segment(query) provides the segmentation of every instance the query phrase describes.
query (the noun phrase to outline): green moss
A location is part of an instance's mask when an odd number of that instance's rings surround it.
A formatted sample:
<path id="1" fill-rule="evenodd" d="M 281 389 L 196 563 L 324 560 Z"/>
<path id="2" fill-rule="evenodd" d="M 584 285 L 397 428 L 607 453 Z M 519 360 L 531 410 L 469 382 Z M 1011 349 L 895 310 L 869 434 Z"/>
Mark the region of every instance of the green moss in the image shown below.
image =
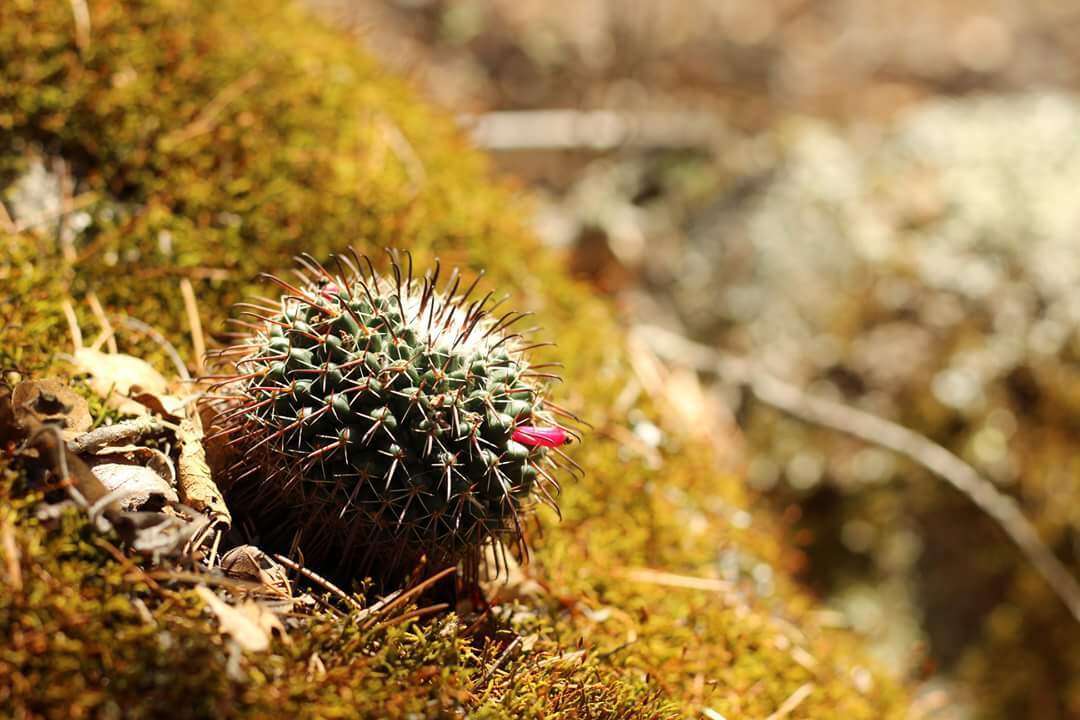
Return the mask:
<path id="1" fill-rule="evenodd" d="M 194 716 L 351 715 L 355 709 L 394 716 L 451 714 L 456 707 L 482 717 L 665 717 L 710 707 L 730 718 L 766 716 L 808 682 L 814 689 L 792 716 L 852 718 L 900 717 L 905 695 L 884 677 L 865 683 L 855 642 L 818 626 L 813 604 L 785 579 L 785 555 L 767 517 L 750 518 L 739 479 L 718 473 L 712 451 L 644 403 L 619 411 L 616 399 L 635 378 L 621 334 L 604 305 L 566 277 L 556 256 L 539 248 L 526 230 L 527 203 L 490 179 L 484 158 L 467 149 L 451 121 L 419 104 L 406 86 L 384 75 L 347 40 L 315 24 L 295 6 L 265 0 L 90 2 L 90 43 L 79 51 L 70 3 L 59 0 L 10 0 L 0 5 L 0 185 L 7 185 L 37 156 L 64 159 L 76 180 L 75 195 L 91 223 L 72 238 L 74 260 L 63 258 L 54 221 L 16 234 L 0 234 L 0 280 L 10 292 L 0 298 L 2 363 L 30 373 L 43 373 L 70 344 L 59 301 L 70 296 L 86 329 L 94 324 L 80 297 L 93 290 L 108 309 L 152 323 L 191 357 L 177 283 L 186 276 L 195 284 L 204 326 L 219 329 L 230 304 L 253 290 L 256 272 L 288 268 L 290 255 L 303 250 L 320 257 L 353 244 L 372 254 L 385 245 L 408 247 L 422 264 L 433 257 L 490 273 L 492 286 L 514 292 L 516 305 L 537 312 L 560 347 L 547 354 L 565 363 L 563 401 L 596 425 L 575 453 L 587 476 L 563 493 L 564 523 L 544 514 L 530 573 L 546 589 L 501 612 L 500 627 L 536 636 L 535 647 L 494 667 L 499 648 L 465 636 L 454 616 L 363 635 L 330 618 L 315 618 L 286 646 L 244 659 L 239 674 L 192 595 L 154 592 L 138 572 L 117 564 L 74 516 L 56 530 L 37 525 L 9 476 L 2 499 L 18 545 L 23 588 L 7 583 L 0 595 L 0 704 L 13 714 L 149 715 L 152 707 L 178 707 Z M 671 587 L 633 570 L 645 568 L 712 578 L 726 567 L 730 583 L 723 592 Z M 630 416 L 659 423 L 666 440 L 655 458 L 633 441 Z M 122 348 L 161 362 L 160 351 L 121 334 Z M 325 678 L 307 672 L 312 652 L 324 662 Z M 131 598 L 142 598 L 155 621 L 141 619 Z"/>

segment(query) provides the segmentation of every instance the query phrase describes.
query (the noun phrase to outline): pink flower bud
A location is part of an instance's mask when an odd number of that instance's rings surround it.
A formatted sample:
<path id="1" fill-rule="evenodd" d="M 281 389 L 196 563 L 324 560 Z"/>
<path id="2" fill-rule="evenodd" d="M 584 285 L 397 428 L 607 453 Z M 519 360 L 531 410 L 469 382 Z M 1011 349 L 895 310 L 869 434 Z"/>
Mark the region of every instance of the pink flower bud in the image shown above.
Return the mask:
<path id="1" fill-rule="evenodd" d="M 542 446 L 547 447 L 554 447 L 569 442 L 569 437 L 565 430 L 559 427 L 548 427 L 542 428 L 526 425 L 515 427 L 512 434 L 512 439 L 520 444 L 532 447 Z"/>

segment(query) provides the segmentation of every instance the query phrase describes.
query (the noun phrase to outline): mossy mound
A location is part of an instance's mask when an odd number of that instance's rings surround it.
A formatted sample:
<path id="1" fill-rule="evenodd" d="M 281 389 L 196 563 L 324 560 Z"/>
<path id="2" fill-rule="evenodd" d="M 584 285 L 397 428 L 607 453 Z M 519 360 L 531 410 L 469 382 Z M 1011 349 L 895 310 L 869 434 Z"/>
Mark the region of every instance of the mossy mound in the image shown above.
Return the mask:
<path id="1" fill-rule="evenodd" d="M 384 75 L 346 39 L 318 26 L 292 4 L 249 1 L 87 2 L 89 23 L 78 19 L 82 2 L 13 0 L 0 6 L 0 187 L 8 187 L 42 159 L 68 191 L 68 214 L 21 215 L 1 233 L 0 364 L 31 375 L 57 369 L 54 354 L 71 348 L 61 302 L 70 297 L 84 328 L 95 322 L 83 298 L 92 291 L 110 311 L 148 322 L 192 356 L 178 281 L 194 282 L 204 326 L 217 329 L 258 271 L 281 271 L 300 250 L 322 258 L 351 244 L 371 253 L 388 244 L 410 249 L 421 263 L 434 257 L 488 273 L 491 285 L 514 293 L 517 305 L 538 312 L 559 349 L 543 354 L 565 362 L 565 401 L 597 428 L 574 453 L 588 478 L 563 492 L 564 522 L 545 514 L 528 573 L 540 590 L 500 606 L 497 632 L 531 638 L 524 651 L 498 658 L 499 644 L 468 635 L 454 615 L 360 634 L 349 622 L 320 616 L 270 652 L 231 657 L 192 592 L 156 589 L 134 565 L 120 562 L 77 516 L 50 530 L 36 520 L 10 455 L 2 457 L 4 588 L 0 595 L 0 709 L 12 716 L 144 716 L 163 706 L 187 716 L 448 716 L 466 712 L 479 717 L 666 717 L 711 708 L 729 718 L 766 716 L 794 697 L 793 717 L 881 718 L 902 716 L 906 697 L 891 682 L 866 670 L 850 637 L 822 629 L 813 604 L 786 580 L 784 557 L 768 518 L 750 516 L 739 479 L 718 474 L 710 447 L 660 418 L 652 403 L 624 392 L 637 381 L 623 337 L 604 305 L 567 279 L 554 256 L 538 247 L 525 229 L 526 203 L 491 182 L 483 157 L 468 150 L 451 121 L 419 103 L 404 85 Z M 122 350 L 164 362 L 160 350 L 122 336 Z M 644 444 L 630 426 L 654 423 L 661 433 L 659 448 Z"/>

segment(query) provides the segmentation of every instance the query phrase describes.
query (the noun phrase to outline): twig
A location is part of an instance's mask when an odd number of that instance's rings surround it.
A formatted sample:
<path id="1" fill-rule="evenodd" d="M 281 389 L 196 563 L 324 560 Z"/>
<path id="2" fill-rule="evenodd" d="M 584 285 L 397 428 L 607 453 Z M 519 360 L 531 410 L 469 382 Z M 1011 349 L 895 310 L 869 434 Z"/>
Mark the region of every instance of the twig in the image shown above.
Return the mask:
<path id="1" fill-rule="evenodd" d="M 14 525 L 6 516 L 0 528 L 0 546 L 4 550 L 7 582 L 11 589 L 17 592 L 22 590 L 23 584 L 20 561 L 21 557 L 19 549 L 16 542 Z"/>
<path id="2" fill-rule="evenodd" d="M 300 574 L 309 580 L 329 591 L 343 601 L 350 607 L 361 612 L 365 611 L 364 606 L 336 585 L 320 575 L 281 554 L 274 553 L 272 557 L 286 567 Z"/>
<path id="3" fill-rule="evenodd" d="M 193 345 L 195 366 L 198 373 L 202 375 L 204 371 L 205 340 L 192 283 L 189 278 L 185 277 L 180 279 L 180 288 L 184 303 Z"/>
<path id="4" fill-rule="evenodd" d="M 83 338 L 73 306 L 69 300 L 65 299 L 61 302 L 61 307 L 67 321 L 72 340 L 74 351 L 75 353 L 84 347 L 83 342 Z"/>
<path id="5" fill-rule="evenodd" d="M 394 593 L 369 607 L 367 612 L 378 613 L 385 616 L 388 612 L 420 594 L 450 575 L 456 573 L 456 568 L 452 567 L 442 570 L 407 590 Z"/>
<path id="6" fill-rule="evenodd" d="M 108 490 L 81 460 L 69 450 L 58 427 L 34 421 L 31 425 L 29 436 L 26 442 L 27 446 L 35 448 L 41 457 L 53 457 L 51 470 L 58 479 L 59 485 L 64 488 L 78 507 L 85 510 L 108 494 Z M 121 516 L 119 505 L 113 505 L 103 511 L 111 522 Z"/>
<path id="7" fill-rule="evenodd" d="M 152 279 L 160 277 L 180 276 L 198 280 L 227 280 L 230 276 L 230 271 L 224 268 L 202 267 L 158 267 L 143 267 L 133 270 L 135 276 L 141 279 Z"/>
<path id="8" fill-rule="evenodd" d="M 136 318 L 127 315 L 118 317 L 119 322 L 130 329 L 144 333 L 162 349 L 170 359 L 177 371 L 178 376 L 184 380 L 190 380 L 190 376 L 181 356 L 173 344 L 150 325 Z"/>
<path id="9" fill-rule="evenodd" d="M 480 146 L 493 151 L 609 150 L 622 147 L 667 148 L 708 147 L 715 143 L 719 135 L 720 122 L 714 115 L 687 111 L 657 112 L 630 112 L 607 110 L 580 111 L 576 110 L 539 110 L 535 111 L 503 111 L 462 118 L 462 123 L 470 128 L 473 140 Z"/>
<path id="10" fill-rule="evenodd" d="M 143 416 L 117 423 L 113 425 L 100 427 L 83 434 L 68 443 L 68 449 L 77 454 L 91 453 L 108 446 L 126 444 L 144 437 L 162 432 L 168 427 L 163 420 L 155 416 Z"/>
<path id="11" fill-rule="evenodd" d="M 797 387 L 773 377 L 748 360 L 725 354 L 659 327 L 641 325 L 633 333 L 665 358 L 746 386 L 762 402 L 804 421 L 832 429 L 896 452 L 942 478 L 967 497 L 1000 526 L 1039 573 L 1077 621 L 1080 622 L 1080 583 L 1046 545 L 1013 498 L 1000 492 L 993 484 L 955 454 L 925 437 L 891 421 L 831 400 L 811 395 Z"/>
<path id="12" fill-rule="evenodd" d="M 422 161 L 405 135 L 397 125 L 386 116 L 378 115 L 377 124 L 388 147 L 404 168 L 411 187 L 412 195 L 416 194 L 426 181 L 427 175 Z"/>
<path id="13" fill-rule="evenodd" d="M 6 207 L 2 201 L 0 201 L 0 229 L 2 229 L 6 232 L 12 234 L 16 234 L 18 231 L 17 227 Z"/>
<path id="14" fill-rule="evenodd" d="M 86 299 L 92 311 L 102 328 L 102 333 L 94 341 L 90 348 L 94 350 L 99 350 L 102 344 L 106 344 L 109 352 L 114 354 L 118 353 L 118 348 L 115 337 L 115 332 L 102 305 L 94 292 L 87 292 Z"/>
<path id="15" fill-rule="evenodd" d="M 253 69 L 229 83 L 210 100 L 200 111 L 192 121 L 182 128 L 168 134 L 163 139 L 164 145 L 170 148 L 180 144 L 185 141 L 211 131 L 214 127 L 218 116 L 227 106 L 240 97 L 260 81 L 262 75 L 257 69 Z"/>
<path id="16" fill-rule="evenodd" d="M 174 598 L 178 596 L 171 591 L 167 591 L 160 586 L 153 577 L 142 568 L 134 564 L 130 558 L 118 548 L 106 539 L 98 537 L 93 540 L 95 545 L 109 553 L 126 571 L 135 573 L 144 581 L 151 590 L 160 595 Z"/>
<path id="17" fill-rule="evenodd" d="M 198 532 L 192 535 L 184 549 L 184 554 L 188 556 L 193 555 L 196 550 L 202 547 L 211 536 L 217 532 L 215 523 L 211 520 Z M 213 563 L 208 560 L 206 563 L 206 568 L 213 568 Z M 178 483 L 181 487 L 183 483 Z"/>
<path id="18" fill-rule="evenodd" d="M 69 264 L 73 263 L 77 255 L 74 246 L 74 233 L 70 232 L 67 221 L 67 216 L 72 210 L 74 182 L 67 164 L 63 159 L 58 157 L 54 159 L 53 165 L 54 171 L 59 180 L 61 207 L 62 213 L 59 219 L 57 227 L 57 239 L 65 262 Z M 71 0 L 76 4 L 85 0 Z M 84 51 L 85 47 L 80 45 L 80 51 Z M 85 38 L 88 44 L 88 32 Z M 78 12 L 75 16 L 78 20 Z"/>
<path id="19" fill-rule="evenodd" d="M 683 575 L 646 568 L 635 568 L 619 573 L 622 577 L 632 581 L 662 586 L 713 592 L 727 592 L 733 589 L 732 584 L 724 580 Z"/>
<path id="20" fill-rule="evenodd" d="M 90 44 L 91 26 L 91 20 L 88 8 L 85 0 L 70 0 L 75 26 L 75 33 L 76 45 L 81 54 L 86 52 Z"/>
<path id="21" fill-rule="evenodd" d="M 220 577 L 204 571 L 197 572 L 162 569 L 157 569 L 145 573 L 149 579 L 180 584 L 187 584 L 196 585 L 203 584 L 226 588 L 235 593 L 258 594 L 266 591 L 266 586 L 256 582 L 227 577 Z"/>
<path id="22" fill-rule="evenodd" d="M 790 714 L 809 697 L 812 693 L 815 687 L 813 683 L 806 683 L 794 691 L 775 712 L 769 715 L 765 720 L 778 720 Z"/>
<path id="23" fill-rule="evenodd" d="M 380 629 L 388 628 L 402 623 L 408 620 L 423 617 L 445 611 L 449 607 L 449 603 L 439 603 L 406 612 L 386 620 L 374 626 Z"/>
<path id="24" fill-rule="evenodd" d="M 215 529 L 215 533 L 214 540 L 211 546 L 211 550 L 207 560 L 207 567 L 212 568 L 215 566 L 220 545 L 224 533 L 219 529 Z"/>
<path id="25" fill-rule="evenodd" d="M 514 639 L 504 650 L 493 664 L 486 669 L 480 681 L 481 685 L 487 682 L 489 679 L 508 658 L 515 649 L 521 644 L 523 637 L 518 634 Z"/>

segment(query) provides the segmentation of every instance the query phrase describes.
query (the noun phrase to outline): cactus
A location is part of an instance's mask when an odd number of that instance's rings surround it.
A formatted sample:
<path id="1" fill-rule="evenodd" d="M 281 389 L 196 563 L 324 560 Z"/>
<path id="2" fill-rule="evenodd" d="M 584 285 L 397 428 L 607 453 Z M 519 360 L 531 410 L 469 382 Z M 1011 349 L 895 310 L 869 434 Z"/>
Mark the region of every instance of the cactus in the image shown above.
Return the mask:
<path id="1" fill-rule="evenodd" d="M 462 277 L 456 269 L 439 291 L 439 265 L 422 278 L 414 277 L 411 255 L 391 254 L 389 272 L 380 276 L 368 258 L 354 254 L 334 258 L 334 273 L 309 256 L 299 257 L 298 284 L 265 275 L 284 292 L 278 301 L 243 303 L 236 344 L 218 353 L 232 371 L 217 377 L 216 436 L 226 440 L 237 456 L 225 474 L 229 495 L 240 498 L 238 510 L 264 535 L 282 538 L 310 563 L 340 575 L 372 574 L 378 578 L 409 571 L 425 558 L 431 568 L 461 562 L 465 578 L 475 579 L 485 558 L 494 556 L 496 574 L 506 557 L 482 551 L 489 539 L 526 557 L 525 522 L 537 501 L 558 510 L 559 477 L 574 465 L 559 447 L 573 435 L 574 417 L 544 397 L 547 381 L 555 377 L 527 360 L 533 345 L 511 328 L 528 314 L 497 311 L 490 292 L 474 300 L 479 276 L 461 293 Z"/>

